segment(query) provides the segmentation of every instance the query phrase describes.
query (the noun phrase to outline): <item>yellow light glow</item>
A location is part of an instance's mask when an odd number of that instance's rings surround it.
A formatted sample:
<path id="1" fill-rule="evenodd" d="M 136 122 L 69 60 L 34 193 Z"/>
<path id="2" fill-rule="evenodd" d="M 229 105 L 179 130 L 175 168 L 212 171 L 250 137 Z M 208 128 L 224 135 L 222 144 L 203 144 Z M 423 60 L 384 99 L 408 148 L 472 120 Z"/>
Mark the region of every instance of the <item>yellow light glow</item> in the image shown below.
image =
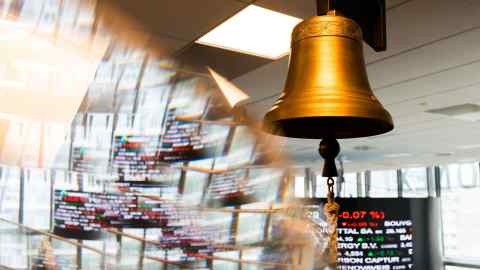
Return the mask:
<path id="1" fill-rule="evenodd" d="M 290 50 L 291 33 L 294 27 L 303 20 L 254 5 L 250 5 L 196 41 L 197 43 L 253 55 L 271 59 L 278 59 L 288 54 Z"/>
<path id="2" fill-rule="evenodd" d="M 92 41 L 89 35 L 81 40 L 76 33 L 64 31 L 57 38 L 32 31 L 30 25 L 0 20 L 0 51 L 0 130 L 0 162 L 5 165 L 35 167 L 49 167 L 53 165 L 58 151 L 64 142 L 73 119 L 83 99 L 108 46 L 108 39 L 98 36 Z"/>

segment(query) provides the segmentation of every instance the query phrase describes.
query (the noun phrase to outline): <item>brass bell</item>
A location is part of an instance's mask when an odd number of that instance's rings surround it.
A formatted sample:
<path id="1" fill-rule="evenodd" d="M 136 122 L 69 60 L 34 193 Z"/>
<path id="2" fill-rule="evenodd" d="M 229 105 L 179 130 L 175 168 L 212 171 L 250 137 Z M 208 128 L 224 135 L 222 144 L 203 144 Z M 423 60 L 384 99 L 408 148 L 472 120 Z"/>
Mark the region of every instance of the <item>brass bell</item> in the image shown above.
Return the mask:
<path id="1" fill-rule="evenodd" d="M 335 12 L 330 12 L 326 15 L 312 17 L 296 26 L 292 34 L 291 54 L 288 75 L 284 91 L 265 117 L 264 122 L 266 131 L 274 134 L 288 137 L 318 139 L 329 137 L 338 138 L 351 138 L 371 136 L 385 133 L 393 129 L 393 123 L 391 117 L 374 95 L 369 84 L 363 54 L 362 44 L 363 40 L 361 27 L 354 21 L 346 17 L 335 15 Z"/>

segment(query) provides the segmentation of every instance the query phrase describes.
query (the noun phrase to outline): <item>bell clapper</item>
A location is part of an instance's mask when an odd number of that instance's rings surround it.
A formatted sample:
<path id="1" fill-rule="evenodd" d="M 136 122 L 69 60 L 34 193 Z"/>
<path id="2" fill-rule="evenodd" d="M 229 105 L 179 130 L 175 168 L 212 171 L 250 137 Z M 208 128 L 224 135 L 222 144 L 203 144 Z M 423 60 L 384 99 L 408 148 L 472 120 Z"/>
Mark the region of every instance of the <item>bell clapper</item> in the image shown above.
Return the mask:
<path id="1" fill-rule="evenodd" d="M 330 234 L 328 247 L 328 259 L 330 265 L 336 266 L 337 252 L 337 223 L 340 206 L 339 204 L 335 202 L 335 197 L 334 188 L 335 182 L 333 177 L 337 177 L 338 175 L 335 160 L 340 151 L 340 147 L 338 142 L 333 136 L 329 136 L 321 141 L 319 148 L 319 153 L 325 159 L 322 175 L 327 178 L 327 202 L 324 206 L 324 213 L 327 219 L 329 234 Z"/>

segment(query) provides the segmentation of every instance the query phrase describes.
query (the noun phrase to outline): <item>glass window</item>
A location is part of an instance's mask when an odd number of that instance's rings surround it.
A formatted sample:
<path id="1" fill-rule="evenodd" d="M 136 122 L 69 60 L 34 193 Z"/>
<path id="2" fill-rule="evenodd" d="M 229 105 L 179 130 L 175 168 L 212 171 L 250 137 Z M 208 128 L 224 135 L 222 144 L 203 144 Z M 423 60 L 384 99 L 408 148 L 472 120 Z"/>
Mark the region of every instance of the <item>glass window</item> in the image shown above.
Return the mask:
<path id="1" fill-rule="evenodd" d="M 120 255 L 121 255 L 119 263 L 122 266 L 127 266 L 133 269 L 137 267 L 139 261 L 138 261 L 141 251 L 141 241 L 133 239 L 129 237 L 121 237 L 121 251 Z M 123 232 L 127 234 L 143 238 L 144 234 L 144 229 L 124 229 Z"/>
<path id="2" fill-rule="evenodd" d="M 371 171 L 371 180 L 369 193 L 371 197 L 377 197 L 381 198 L 396 197 L 398 196 L 398 191 L 397 172 L 394 170 L 390 170 L 386 171 Z"/>
<path id="3" fill-rule="evenodd" d="M 200 204 L 207 181 L 209 177 L 209 174 L 192 170 L 186 171 L 183 198 L 186 203 L 194 204 Z M 213 161 L 212 159 L 203 160 L 190 162 L 188 166 L 205 168 L 209 169 L 212 167 Z"/>
<path id="4" fill-rule="evenodd" d="M 52 178 L 54 181 L 54 189 L 65 190 L 78 190 L 79 187 L 77 178 L 77 174 L 61 170 L 56 170 L 54 171 L 53 172 Z"/>
<path id="5" fill-rule="evenodd" d="M 214 253 L 214 256 L 220 258 L 218 259 L 213 260 L 213 269 L 232 270 L 239 270 L 238 263 L 234 262 L 231 262 L 227 260 L 221 260 L 222 258 L 238 260 L 239 258 L 239 252 L 235 251 L 232 251 L 228 252 L 220 252 Z"/>
<path id="6" fill-rule="evenodd" d="M 24 224 L 36 229 L 49 229 L 50 227 L 51 191 L 51 182 L 48 174 L 46 170 L 36 169 L 25 169 L 24 202 Z"/>
<path id="7" fill-rule="evenodd" d="M 446 166 L 442 166 L 442 191 L 441 189 L 444 247 L 445 257 L 452 258 L 458 258 L 470 260 L 480 260 L 480 255 L 477 250 L 480 250 L 480 208 L 476 207 L 479 201 L 480 187 L 478 184 L 478 164 L 474 163 L 466 164 L 453 164 Z"/>
<path id="8" fill-rule="evenodd" d="M 353 197 L 358 197 L 357 180 L 357 174 L 355 173 L 346 173 L 348 174 L 344 174 L 344 181 L 342 185 L 342 189 L 340 195 L 342 197 L 348 198 Z"/>
<path id="9" fill-rule="evenodd" d="M 317 175 L 316 178 L 316 184 L 315 197 L 318 198 L 326 198 L 328 190 L 327 185 L 327 178 L 320 176 L 322 175 Z"/>
<path id="10" fill-rule="evenodd" d="M 236 239 L 238 244 L 250 244 L 257 243 L 263 240 L 264 236 L 264 229 L 267 216 L 267 213 L 240 213 L 237 233 Z M 268 209 L 268 204 L 264 203 L 256 203 L 252 204 L 244 205 L 243 204 L 242 209 Z"/>
<path id="11" fill-rule="evenodd" d="M 249 128 L 245 127 L 238 127 L 235 129 L 235 133 L 230 146 L 230 150 L 228 154 L 229 166 L 238 166 L 250 162 L 252 157 L 253 152 L 255 143 L 255 138 L 252 132 Z"/>
<path id="12" fill-rule="evenodd" d="M 294 191 L 295 197 L 301 198 L 304 198 L 305 196 L 305 178 L 302 176 L 295 176 L 294 185 L 295 193 Z"/>
<path id="13" fill-rule="evenodd" d="M 0 217 L 13 221 L 18 221 L 19 214 L 20 194 L 20 184 L 19 177 L 20 179 L 19 169 L 15 167 L 0 166 L 1 173 L 0 180 Z"/>
<path id="14" fill-rule="evenodd" d="M 51 251 L 52 249 L 56 260 L 60 264 L 66 265 L 73 268 L 77 266 L 77 262 L 76 258 L 77 252 L 77 247 L 69 243 L 62 241 L 54 239 L 50 241 L 46 238 L 42 236 L 33 246 L 36 244 L 36 248 L 37 252 L 41 252 L 46 243 L 50 243 L 46 247 L 51 246 Z M 50 248 L 46 249 L 49 250 Z"/>
<path id="15" fill-rule="evenodd" d="M 255 196 L 258 201 L 266 202 L 270 202 L 274 201 L 277 197 L 280 183 L 285 176 L 285 171 L 281 169 L 275 168 L 256 168 L 249 170 L 248 186 L 252 188 L 255 192 Z"/>
<path id="16" fill-rule="evenodd" d="M 242 252 L 242 260 L 245 260 L 253 262 L 261 262 L 262 260 L 261 256 L 262 254 L 263 248 L 250 248 L 252 249 L 247 249 Z M 259 264 L 251 263 L 249 264 L 243 264 L 242 267 L 243 270 L 258 270 L 265 269 Z"/>
<path id="17" fill-rule="evenodd" d="M 5 267 L 5 269 L 27 269 L 27 235 L 20 230 L 19 230 L 17 226 L 1 221 L 0 222 L 0 265 Z"/>
<path id="18" fill-rule="evenodd" d="M 402 169 L 402 173 L 403 177 L 402 181 L 403 193 L 403 197 L 428 197 L 427 168 L 423 167 L 415 168 Z"/>
<path id="19" fill-rule="evenodd" d="M 83 248 L 82 247 L 82 252 L 81 256 L 82 262 L 82 269 L 102 269 L 101 264 L 102 266 L 102 256 L 99 254 L 87 249 Z M 97 246 L 103 244 L 99 241 L 97 241 L 96 240 Z M 87 246 L 93 246 L 92 243 L 87 243 Z M 101 250 L 101 249 L 102 248 L 98 249 Z"/>

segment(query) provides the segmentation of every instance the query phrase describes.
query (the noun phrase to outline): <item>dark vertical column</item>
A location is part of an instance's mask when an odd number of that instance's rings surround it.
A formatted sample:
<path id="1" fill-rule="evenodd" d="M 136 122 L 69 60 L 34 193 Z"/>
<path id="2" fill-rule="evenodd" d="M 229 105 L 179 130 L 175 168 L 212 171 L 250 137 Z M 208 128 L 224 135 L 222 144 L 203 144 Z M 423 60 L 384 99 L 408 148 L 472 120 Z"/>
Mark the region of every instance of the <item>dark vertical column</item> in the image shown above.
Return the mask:
<path id="1" fill-rule="evenodd" d="M 434 181 L 435 195 L 433 196 L 440 198 L 441 196 L 441 169 L 439 166 L 435 166 L 434 169 Z"/>
<path id="2" fill-rule="evenodd" d="M 243 256 L 243 250 L 240 250 L 239 253 L 239 259 L 241 260 Z M 241 270 L 243 269 L 243 265 L 242 263 L 238 263 L 238 268 L 236 269 Z"/>
<path id="3" fill-rule="evenodd" d="M 342 158 L 339 158 L 338 161 L 339 164 L 338 169 L 338 175 L 336 183 L 336 197 L 341 197 L 342 191 L 345 185 L 345 181 L 344 172 L 343 162 Z"/>
<path id="4" fill-rule="evenodd" d="M 371 171 L 365 171 L 364 175 L 365 179 L 365 190 L 364 194 L 366 198 L 370 197 L 371 181 Z"/>
<path id="5" fill-rule="evenodd" d="M 138 264 L 137 269 L 139 270 L 143 270 L 144 255 L 146 246 L 145 240 L 146 238 L 146 233 L 147 229 L 144 229 L 143 232 L 143 241 L 141 241 L 140 252 Z"/>
<path id="6" fill-rule="evenodd" d="M 398 169 L 396 170 L 397 182 L 397 197 L 402 198 L 403 198 L 403 181 L 404 181 L 403 177 L 403 173 L 402 169 Z"/>
<path id="7" fill-rule="evenodd" d="M 317 192 L 318 188 L 316 179 L 317 175 L 315 171 L 311 170 L 310 177 L 311 181 L 312 193 L 312 197 L 316 197 Z"/>
<path id="8" fill-rule="evenodd" d="M 24 222 L 24 211 L 25 189 L 25 185 L 26 177 L 25 170 L 22 166 L 20 169 L 19 194 L 19 205 L 18 222 L 19 224 L 23 224 Z"/>
<path id="9" fill-rule="evenodd" d="M 163 263 L 163 265 L 162 270 L 168 270 L 168 265 L 167 263 Z M 164 253 L 164 259 L 167 260 L 168 258 L 168 250 L 165 250 Z"/>
<path id="10" fill-rule="evenodd" d="M 56 174 L 56 172 L 54 169 L 50 169 L 49 171 L 49 175 L 48 176 L 50 180 L 50 214 L 49 225 L 50 231 L 53 231 L 54 223 L 53 221 L 54 217 L 54 210 L 55 212 L 54 203 L 55 192 L 54 190 Z"/>
<path id="11" fill-rule="evenodd" d="M 179 182 L 177 189 L 177 191 L 179 195 L 183 195 L 186 183 L 187 170 L 186 167 L 188 167 L 189 162 L 183 162 L 183 167 L 184 165 L 185 169 L 181 169 L 181 172 Z"/>
<path id="12" fill-rule="evenodd" d="M 312 194 L 310 194 L 311 178 L 311 169 L 309 168 L 305 168 L 304 173 L 304 193 L 306 198 L 308 198 L 312 197 Z"/>
<path id="13" fill-rule="evenodd" d="M 81 246 L 77 246 L 76 249 L 76 262 L 78 269 L 82 269 L 82 250 Z M 81 173 L 76 174 L 77 178 L 78 189 L 81 193 L 84 189 L 84 178 L 83 180 L 84 175 Z M 84 242 L 81 240 L 76 240 L 81 244 Z"/>
<path id="14" fill-rule="evenodd" d="M 54 39 L 57 40 L 59 36 L 59 33 L 61 25 L 61 21 L 63 16 L 64 4 L 64 0 L 60 0 L 59 3 L 57 13 L 57 15 L 54 28 Z"/>
<path id="15" fill-rule="evenodd" d="M 132 108 L 132 112 L 131 125 L 133 127 L 137 113 L 139 104 L 139 97 L 141 89 L 141 84 L 144 76 L 145 70 L 148 64 L 149 59 L 149 55 L 145 54 L 140 70 L 139 76 L 138 76 L 135 88 L 135 93 L 134 100 Z"/>
<path id="16" fill-rule="evenodd" d="M 117 127 L 118 123 L 118 106 L 119 108 L 118 99 L 118 95 L 120 83 L 126 69 L 125 65 L 120 72 L 120 73 L 114 87 L 114 91 L 113 95 L 112 106 L 113 115 L 112 120 L 112 128 L 110 138 L 111 136 L 110 143 L 109 159 L 108 164 L 108 171 L 109 173 L 113 173 L 112 169 L 113 147 L 115 139 L 115 131 Z"/>
<path id="17" fill-rule="evenodd" d="M 107 251 L 106 248 L 106 242 L 104 241 L 102 241 L 102 251 L 103 253 L 101 257 L 101 262 L 100 264 L 101 270 L 105 270 L 106 268 L 107 263 L 106 259 L 106 255 L 105 255 Z"/>
<path id="18" fill-rule="evenodd" d="M 131 125 L 133 129 L 133 127 L 135 122 L 137 118 L 137 114 L 139 106 L 139 98 L 141 91 L 142 87 L 141 86 L 144 75 L 149 62 L 150 58 L 149 54 L 145 54 L 140 70 L 139 76 L 138 76 L 135 88 L 135 93 L 132 111 Z M 142 241 L 139 252 L 140 253 L 138 261 L 138 269 L 143 269 L 144 258 L 146 245 L 145 241 Z M 183 194 L 183 190 L 185 181 L 185 173 L 182 169 L 181 176 L 179 181 L 178 192 Z M 145 240 L 146 236 L 147 229 L 143 229 L 143 237 Z M 166 109 L 168 112 L 168 102 Z M 121 247 L 121 237 L 119 243 Z M 112 138 L 112 145 L 113 143 L 114 138 Z M 164 120 L 166 116 L 166 112 L 164 118 Z M 170 103 L 170 96 L 169 101 Z"/>
<path id="19" fill-rule="evenodd" d="M 442 245 L 441 214 L 441 204 L 439 199 L 433 198 L 426 199 L 409 199 L 412 218 L 415 221 L 413 225 L 414 237 L 413 245 L 415 269 L 423 269 L 427 270 L 434 269 L 443 269 Z"/>
<path id="20" fill-rule="evenodd" d="M 73 119 L 71 128 L 70 133 L 69 151 L 68 156 L 68 172 L 71 172 L 72 168 L 72 162 L 73 150 L 73 146 L 75 139 L 75 127 L 78 123 L 77 122 L 77 118 L 80 113 L 77 113 L 74 117 Z"/>
<path id="21" fill-rule="evenodd" d="M 363 191 L 364 189 L 362 183 L 362 174 L 361 172 L 357 172 L 356 175 L 356 181 L 357 193 L 357 197 L 359 197 L 359 198 L 364 196 Z"/>
<path id="22" fill-rule="evenodd" d="M 427 185 L 428 197 L 435 197 L 435 182 L 434 171 L 434 167 L 427 167 L 426 169 Z"/>

